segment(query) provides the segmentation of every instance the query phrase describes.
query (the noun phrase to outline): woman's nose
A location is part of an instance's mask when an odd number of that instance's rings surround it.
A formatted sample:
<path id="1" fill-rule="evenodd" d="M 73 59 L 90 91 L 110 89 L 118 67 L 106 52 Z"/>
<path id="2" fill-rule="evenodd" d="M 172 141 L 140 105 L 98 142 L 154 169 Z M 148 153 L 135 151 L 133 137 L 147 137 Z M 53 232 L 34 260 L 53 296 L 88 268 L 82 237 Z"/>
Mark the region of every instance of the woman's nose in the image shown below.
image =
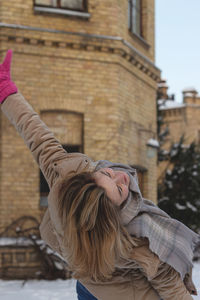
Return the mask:
<path id="1" fill-rule="evenodd" d="M 116 183 L 122 183 L 122 178 L 121 174 L 117 173 L 115 173 L 114 180 Z"/>

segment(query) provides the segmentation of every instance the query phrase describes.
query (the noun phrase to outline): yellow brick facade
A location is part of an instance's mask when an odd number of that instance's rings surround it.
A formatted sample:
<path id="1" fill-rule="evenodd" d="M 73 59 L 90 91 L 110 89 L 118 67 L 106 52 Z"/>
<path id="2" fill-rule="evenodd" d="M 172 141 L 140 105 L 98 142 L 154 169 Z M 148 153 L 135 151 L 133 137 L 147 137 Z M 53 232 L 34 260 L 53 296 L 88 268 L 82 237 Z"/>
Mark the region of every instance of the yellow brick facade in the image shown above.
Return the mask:
<path id="1" fill-rule="evenodd" d="M 184 135 L 184 144 L 187 145 L 193 142 L 200 144 L 200 97 L 197 92 L 194 88 L 190 88 L 183 91 L 183 99 L 181 103 L 172 102 L 168 100 L 166 104 L 162 105 L 161 112 L 164 121 L 163 128 L 167 126 L 169 129 L 169 134 L 166 138 L 165 149 L 169 149 L 170 145 L 179 141 L 181 136 Z M 166 166 L 166 162 L 162 162 L 159 166 L 158 175 L 159 180 L 161 180 L 165 170 Z M 165 92 L 162 87 L 161 90 L 165 96 L 164 98 L 167 98 L 167 87 L 165 87 Z"/>
<path id="2" fill-rule="evenodd" d="M 55 14 L 34 13 L 33 0 L 0 0 L 0 56 L 1 62 L 7 49 L 12 48 L 14 52 L 13 60 L 12 77 L 19 89 L 41 117 L 53 131 L 62 144 L 81 145 L 83 151 L 95 160 L 104 159 L 140 166 L 147 170 L 144 174 L 143 192 L 145 197 L 156 201 L 157 177 L 156 156 L 148 157 L 146 144 L 149 139 L 156 136 L 156 91 L 160 73 L 154 64 L 154 0 L 144 0 L 142 9 L 143 39 L 141 39 L 128 31 L 128 0 L 92 0 L 88 1 L 89 18 L 72 17 Z M 23 215 L 34 215 L 39 221 L 45 211 L 40 205 L 39 170 L 31 155 L 13 127 L 1 112 L 0 120 L 0 232 L 12 221 Z"/>
<path id="3" fill-rule="evenodd" d="M 193 142 L 200 143 L 200 97 L 195 89 L 191 89 L 183 92 L 183 102 L 180 104 L 170 106 L 170 104 L 168 101 L 168 107 L 164 108 L 161 111 L 164 119 L 165 125 L 163 126 L 168 126 L 170 134 L 168 138 L 168 146 L 172 142 L 177 142 L 184 133 L 185 141 L 185 145 L 189 144 Z"/>

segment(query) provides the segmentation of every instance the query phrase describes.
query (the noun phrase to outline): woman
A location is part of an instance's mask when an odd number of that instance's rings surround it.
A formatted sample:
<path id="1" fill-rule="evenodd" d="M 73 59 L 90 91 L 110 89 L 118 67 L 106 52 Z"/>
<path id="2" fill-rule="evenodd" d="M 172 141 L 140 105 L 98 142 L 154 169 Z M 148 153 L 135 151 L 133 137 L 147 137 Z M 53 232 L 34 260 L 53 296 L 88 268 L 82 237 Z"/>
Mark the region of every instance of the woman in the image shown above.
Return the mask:
<path id="1" fill-rule="evenodd" d="M 10 78 L 10 65 L 13 51 L 9 50 L 3 63 L 0 67 L 0 101 L 4 113 L 20 133 L 40 167 L 50 187 L 47 210 L 40 226 L 41 236 L 51 248 L 63 256 L 72 271 L 75 278 L 79 279 L 77 287 L 79 299 L 97 299 L 106 300 L 131 299 L 144 300 L 165 299 L 187 300 L 192 299 L 187 289 L 192 293 L 196 292 L 191 280 L 190 273 L 192 265 L 191 260 L 192 249 L 199 237 L 179 222 L 170 218 L 150 201 L 143 199 L 138 188 L 136 171 L 128 166 L 104 161 L 93 162 L 89 157 L 80 153 L 67 153 L 32 108 L 18 92 L 17 88 Z M 177 246 L 173 241 L 178 240 Z"/>

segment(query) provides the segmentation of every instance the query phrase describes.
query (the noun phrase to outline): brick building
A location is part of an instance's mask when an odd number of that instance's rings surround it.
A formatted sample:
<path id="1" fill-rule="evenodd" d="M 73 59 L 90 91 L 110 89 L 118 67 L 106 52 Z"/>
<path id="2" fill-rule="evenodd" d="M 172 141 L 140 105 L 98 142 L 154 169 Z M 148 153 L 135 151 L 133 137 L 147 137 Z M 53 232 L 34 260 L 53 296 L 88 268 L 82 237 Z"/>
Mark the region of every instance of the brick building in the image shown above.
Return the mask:
<path id="1" fill-rule="evenodd" d="M 82 151 L 95 160 L 104 159 L 130 164 L 138 168 L 141 187 L 144 196 L 156 201 L 156 180 L 157 176 L 156 157 L 156 151 L 149 142 L 152 138 L 156 138 L 156 91 L 160 73 L 159 69 L 154 65 L 154 40 L 155 36 L 154 27 L 154 0 L 109 0 L 25 0 L 12 1 L 0 0 L 0 59 L 2 60 L 8 48 L 12 48 L 14 52 L 12 73 L 12 77 L 21 92 L 55 134 L 68 151 Z M 0 120 L 0 232 L 12 221 L 24 215 L 33 215 L 39 222 L 43 214 L 46 201 L 47 187 L 31 155 L 13 127 L 1 113 Z"/>
<path id="2" fill-rule="evenodd" d="M 165 81 L 162 81 L 159 85 L 160 94 L 162 94 L 162 99 L 158 99 L 162 104 L 160 108 L 164 123 L 163 126 L 169 128 L 169 134 L 166 138 L 165 148 L 167 149 L 170 147 L 171 143 L 175 143 L 179 141 L 181 136 L 184 134 L 184 144 L 189 144 L 193 142 L 200 143 L 200 96 L 197 91 L 193 88 L 187 88 L 183 90 L 183 98 L 181 104 L 169 99 L 168 92 L 168 87 Z M 165 168 L 166 163 L 164 162 L 159 165 L 159 178 L 162 178 L 162 175 Z"/>

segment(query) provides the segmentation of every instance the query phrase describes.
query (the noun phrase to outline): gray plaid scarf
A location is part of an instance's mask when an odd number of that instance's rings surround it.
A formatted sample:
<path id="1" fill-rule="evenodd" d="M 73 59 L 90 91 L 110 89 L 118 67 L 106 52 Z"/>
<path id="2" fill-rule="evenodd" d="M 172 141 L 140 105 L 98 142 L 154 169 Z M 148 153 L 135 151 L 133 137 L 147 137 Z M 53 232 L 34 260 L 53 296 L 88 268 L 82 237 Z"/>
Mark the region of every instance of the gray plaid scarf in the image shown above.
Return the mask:
<path id="1" fill-rule="evenodd" d="M 101 168 L 109 168 L 126 172 L 130 178 L 129 194 L 128 198 L 121 208 L 121 219 L 123 224 L 131 235 L 138 237 L 147 237 L 149 241 L 149 246 L 152 252 L 158 255 L 161 261 L 165 262 L 172 266 L 177 271 L 180 273 L 182 280 L 185 276 L 185 274 L 190 272 L 193 266 L 192 261 L 195 247 L 200 241 L 200 236 L 191 230 L 182 223 L 172 218 L 158 207 L 151 201 L 143 198 L 139 188 L 136 170 L 124 164 L 114 163 L 105 160 L 101 160 L 96 162 L 95 170 L 99 170 Z"/>

